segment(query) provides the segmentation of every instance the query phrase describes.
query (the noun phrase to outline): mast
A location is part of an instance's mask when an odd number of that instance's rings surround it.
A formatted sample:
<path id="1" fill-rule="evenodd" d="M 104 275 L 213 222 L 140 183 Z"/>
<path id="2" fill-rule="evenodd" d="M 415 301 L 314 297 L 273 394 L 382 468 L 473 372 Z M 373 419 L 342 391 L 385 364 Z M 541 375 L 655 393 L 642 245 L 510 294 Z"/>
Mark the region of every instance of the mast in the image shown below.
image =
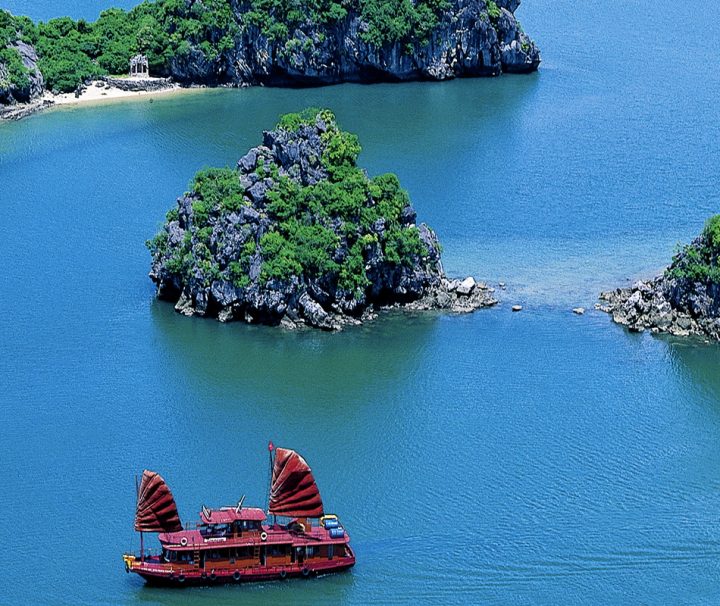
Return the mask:
<path id="1" fill-rule="evenodd" d="M 141 562 L 144 562 L 144 536 L 143 531 L 140 531 L 140 540 Z M 136 494 L 136 502 L 138 501 L 140 496 L 138 476 L 135 474 Z"/>
<path id="2" fill-rule="evenodd" d="M 273 464 L 274 466 L 273 456 L 273 452 L 275 448 L 273 442 L 269 441 L 268 447 L 269 455 L 269 472 L 268 479 L 267 502 L 268 516 L 269 514 L 269 505 L 270 493 L 272 484 Z M 277 524 L 276 523 L 276 517 L 277 516 L 273 515 L 273 525 Z"/>

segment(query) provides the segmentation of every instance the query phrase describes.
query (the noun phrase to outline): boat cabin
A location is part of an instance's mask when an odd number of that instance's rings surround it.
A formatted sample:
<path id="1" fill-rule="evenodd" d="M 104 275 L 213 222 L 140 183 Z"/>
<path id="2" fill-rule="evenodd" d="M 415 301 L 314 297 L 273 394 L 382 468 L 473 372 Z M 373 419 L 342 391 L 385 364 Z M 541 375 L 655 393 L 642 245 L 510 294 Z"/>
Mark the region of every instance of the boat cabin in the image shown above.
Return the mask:
<path id="1" fill-rule="evenodd" d="M 203 509 L 200 514 L 201 522 L 197 527 L 203 538 L 234 537 L 242 536 L 244 532 L 262 532 L 262 523 L 266 518 L 264 511 L 258 508 L 247 508 L 223 507 L 217 510 Z"/>

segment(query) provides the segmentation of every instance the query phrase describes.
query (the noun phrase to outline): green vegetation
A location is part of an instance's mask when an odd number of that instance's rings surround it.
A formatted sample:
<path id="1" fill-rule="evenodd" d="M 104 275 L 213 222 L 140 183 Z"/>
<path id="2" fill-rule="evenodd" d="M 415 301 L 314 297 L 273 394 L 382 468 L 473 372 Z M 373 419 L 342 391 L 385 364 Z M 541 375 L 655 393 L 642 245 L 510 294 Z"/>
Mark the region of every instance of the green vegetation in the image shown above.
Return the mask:
<path id="1" fill-rule="evenodd" d="M 111 9 L 102 12 L 95 23 L 63 17 L 36 24 L 25 18 L 11 16 L 8 12 L 0 10 L 0 34 L 6 40 L 20 38 L 35 46 L 40 58 L 39 65 L 49 89 L 59 92 L 70 92 L 89 79 L 108 74 L 126 74 L 130 57 L 137 53 L 143 53 L 148 56 L 151 72 L 161 75 L 167 74 L 170 60 L 185 55 L 193 48 L 199 49 L 209 61 L 217 58 L 221 52 L 232 48 L 240 27 L 227 0 L 205 0 L 201 3 L 189 3 L 184 0 L 159 0 L 144 2 L 131 10 Z"/>
<path id="2" fill-rule="evenodd" d="M 387 261 L 392 264 L 411 266 L 418 256 L 426 255 L 427 251 L 420 240 L 417 228 L 401 226 L 402 211 L 409 203 L 409 198 L 394 174 L 387 174 L 370 179 L 356 164 L 361 149 L 357 137 L 336 127 L 334 115 L 328 110 L 309 109 L 301 113 L 282 116 L 277 127 L 294 133 L 303 125 L 314 124 L 318 116 L 331 127 L 321 136 L 326 147 L 320 160 L 328 173 L 329 178 L 315 185 L 304 187 L 285 177 L 281 177 L 269 193 L 268 214 L 276 221 L 274 230 L 265 235 L 260 244 L 264 256 L 263 277 L 285 279 L 302 272 L 314 277 L 335 273 L 340 288 L 359 295 L 368 282 L 365 272 L 365 257 L 370 247 L 379 245 Z M 345 256 L 336 261 L 339 237 L 330 226 L 340 224 L 338 230 L 345 238 Z M 384 221 L 383 236 L 379 241 L 372 228 L 377 221 Z"/>
<path id="3" fill-rule="evenodd" d="M 21 57 L 18 51 L 10 45 L 16 42 L 19 38 L 17 31 L 17 25 L 15 19 L 3 11 L 0 11 L 0 64 L 4 65 L 7 72 L 7 80 L 0 80 L 0 88 L 4 89 L 12 87 L 16 89 L 23 90 L 28 88 L 30 84 L 28 76 L 30 74 L 23 64 Z M 25 20 L 18 20 L 18 23 L 24 23 Z"/>
<path id="4" fill-rule="evenodd" d="M 440 12 L 450 6 L 446 0 L 359 0 L 361 16 L 369 25 L 368 31 L 360 35 L 367 42 L 379 46 L 396 42 L 406 42 L 406 50 L 410 50 L 414 42 L 422 46 L 428 43 L 431 32 L 438 25 Z"/>
<path id="5" fill-rule="evenodd" d="M 416 257 L 427 253 L 421 242 L 416 228 L 401 227 L 400 220 L 403 209 L 410 203 L 407 193 L 401 189 L 397 176 L 389 174 L 369 179 L 356 163 L 361 149 L 357 137 L 336 127 L 333 114 L 327 110 L 309 109 L 301 113 L 282 116 L 276 128 L 294 132 L 305 125 L 314 124 L 318 117 L 331 126 L 322 136 L 325 148 L 320 161 L 329 174 L 328 179 L 311 186 L 302 187 L 288 177 L 280 177 L 268 194 L 267 212 L 275 221 L 273 231 L 266 234 L 260 242 L 264 261 L 261 277 L 284 279 L 303 273 L 312 277 L 334 275 L 343 290 L 359 294 L 368 283 L 365 273 L 365 255 L 370 247 L 380 245 L 387 261 L 399 265 L 412 263 Z M 385 221 L 385 230 L 381 242 L 371 230 L 377 220 Z M 341 243 L 339 233 L 344 237 L 343 254 L 337 254 Z"/>
<path id="6" fill-rule="evenodd" d="M 708 220 L 701 236 L 692 243 L 680 248 L 674 257 L 671 266 L 665 271 L 668 277 L 680 280 L 720 284 L 720 215 L 715 215 Z"/>
<path id="7" fill-rule="evenodd" d="M 303 126 L 309 125 L 314 123 L 317 117 L 321 112 L 320 108 L 312 107 L 296 113 L 289 113 L 280 117 L 277 127 L 288 131 L 294 132 L 298 130 Z"/>
<path id="8" fill-rule="evenodd" d="M 444 0 L 247 0 L 247 10 L 238 18 L 228 0 L 205 0 L 198 2 L 183 0 L 146 0 L 129 11 L 113 8 L 102 12 L 97 21 L 91 22 L 63 17 L 36 24 L 24 17 L 16 17 L 0 9 L 0 33 L 1 61 L 9 66 L 11 79 L 22 84 L 24 75 L 15 53 L 5 47 L 19 38 L 36 46 L 40 59 L 39 65 L 49 89 L 58 92 L 69 92 L 91 79 L 102 75 L 127 73 L 129 58 L 138 52 L 148 55 L 151 74 L 169 75 L 170 61 L 184 58 L 192 51 L 199 51 L 210 62 L 235 46 L 238 36 L 249 27 L 257 27 L 264 36 L 281 44 L 282 48 L 290 52 L 297 48 L 310 49 L 313 43 L 309 38 L 302 42 L 294 37 L 295 30 L 310 25 L 330 25 L 345 18 L 350 11 L 359 14 L 369 27 L 360 35 L 366 42 L 379 46 L 400 42 L 408 53 L 417 45 L 426 45 L 442 11 L 450 5 Z M 488 8 L 498 10 L 494 2 L 488 0 Z M 325 35 L 319 32 L 320 42 Z"/>
<path id="9" fill-rule="evenodd" d="M 24 66 L 19 52 L 14 48 L 4 48 L 0 50 L 0 64 L 4 65 L 8 73 L 7 80 L 0 80 L 0 88 L 7 88 L 11 87 L 21 90 L 27 89 L 30 85 L 29 74 L 28 70 Z"/>
<path id="10" fill-rule="evenodd" d="M 333 114 L 328 110 L 310 109 L 300 113 L 282 116 L 277 126 L 284 138 L 308 137 L 309 133 L 300 130 L 309 127 L 314 129 L 318 118 L 326 124 L 314 163 L 329 175 L 314 185 L 305 186 L 286 175 L 271 157 L 259 157 L 254 173 L 269 186 L 264 203 L 254 209 L 266 220 L 262 229 L 255 224 L 238 224 L 233 233 L 241 234 L 241 249 L 225 267 L 214 259 L 219 245 L 213 237 L 223 238 L 217 226 L 226 226 L 226 214 L 251 204 L 241 185 L 238 173 L 230 169 L 206 169 L 199 172 L 190 185 L 192 215 L 189 221 L 176 211 L 168 213 L 167 221 L 178 221 L 186 231 L 184 241 L 171 249 L 168 244 L 168 231 L 164 230 L 147 244 L 155 259 L 166 258 L 165 268 L 189 281 L 224 279 L 241 288 L 251 285 L 251 261 L 256 258 L 260 270 L 259 281 L 262 286 L 272 280 L 319 280 L 330 289 L 339 288 L 345 295 L 360 298 L 369 284 L 366 267 L 370 258 L 378 259 L 386 265 L 412 267 L 429 254 L 417 228 L 403 220 L 403 213 L 409 205 L 409 198 L 394 174 L 381 175 L 371 179 L 356 165 L 360 147 L 357 137 L 338 128 Z"/>
<path id="11" fill-rule="evenodd" d="M 248 205 L 243 196 L 244 192 L 239 182 L 237 172 L 229 168 L 208 168 L 197 173 L 191 186 L 191 191 L 199 197 L 205 207 L 209 209 L 218 207 L 230 212 L 238 211 L 242 207 Z"/>
<path id="12" fill-rule="evenodd" d="M 486 7 L 487 9 L 488 15 L 493 22 L 497 21 L 501 15 L 500 9 L 494 0 L 485 0 Z"/>
<path id="13" fill-rule="evenodd" d="M 257 26 L 263 35 L 270 39 L 284 42 L 292 40 L 289 34 L 298 27 L 309 23 L 320 24 L 326 24 L 338 21 L 348 16 L 346 6 L 354 4 L 354 1 L 314 0 L 250 0 L 250 11 L 245 14 L 246 23 Z"/>

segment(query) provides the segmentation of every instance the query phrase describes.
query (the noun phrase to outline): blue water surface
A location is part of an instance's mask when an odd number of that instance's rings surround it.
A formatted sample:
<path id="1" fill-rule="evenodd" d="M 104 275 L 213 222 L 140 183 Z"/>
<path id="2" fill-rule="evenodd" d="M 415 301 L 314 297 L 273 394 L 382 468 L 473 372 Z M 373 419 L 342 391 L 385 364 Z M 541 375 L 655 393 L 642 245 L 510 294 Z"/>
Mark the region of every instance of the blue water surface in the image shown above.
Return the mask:
<path id="1" fill-rule="evenodd" d="M 653 3 L 526 0 L 517 15 L 544 51 L 539 74 L 430 84 L 199 91 L 168 97 L 53 110 L 0 128 L 0 302 L 0 505 L 4 559 L 0 604 L 717 604 L 720 599 L 720 350 L 716 345 L 625 333 L 592 307 L 598 292 L 656 272 L 667 262 L 677 242 L 690 240 L 720 207 L 717 184 L 720 74 L 716 68 L 720 5 L 705 0 L 688 7 L 664 0 Z M 507 282 L 500 307 L 469 316 L 384 314 L 377 322 L 336 334 L 298 332 L 183 318 L 154 297 L 145 244 L 196 170 L 207 165 L 232 165 L 283 113 L 311 105 L 332 107 L 344 127 L 357 133 L 363 146 L 361 161 L 371 174 L 396 171 L 420 214 L 440 234 L 447 273 Z M 339 513 L 352 537 L 359 564 L 348 574 L 308 581 L 181 591 L 151 589 L 123 572 L 121 553 L 139 545 L 132 531 L 135 474 L 147 466 L 167 476 L 184 518 L 193 519 L 202 504 L 266 504 L 268 439 L 300 450 L 313 466 L 328 509 Z M 63 14 L 92 19 L 110 3 L 97 0 L 3 0 L 2 7 L 43 19 Z M 579 304 L 591 310 L 580 318 L 569 310 Z"/>

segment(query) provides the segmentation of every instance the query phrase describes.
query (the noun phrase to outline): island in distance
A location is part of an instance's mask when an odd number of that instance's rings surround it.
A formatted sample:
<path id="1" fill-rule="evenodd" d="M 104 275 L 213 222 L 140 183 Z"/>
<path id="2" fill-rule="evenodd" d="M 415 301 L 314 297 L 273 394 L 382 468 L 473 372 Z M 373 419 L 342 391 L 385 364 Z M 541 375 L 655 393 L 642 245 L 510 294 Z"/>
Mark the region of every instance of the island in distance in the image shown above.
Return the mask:
<path id="1" fill-rule="evenodd" d="M 406 3 L 393 0 L 318 0 L 314 2 L 291 2 L 287 0 L 159 0 L 141 3 L 129 11 L 109 8 L 94 22 L 63 17 L 39 23 L 0 10 L 0 117 L 19 117 L 53 103 L 52 94 L 81 92 L 90 82 L 128 73 L 130 58 L 139 54 L 149 60 L 149 74 L 186 86 L 247 86 L 251 85 L 310 86 L 350 82 L 371 82 L 421 80 L 443 80 L 466 76 L 495 76 L 505 73 L 526 73 L 536 71 L 540 62 L 539 50 L 514 16 L 520 0 L 415 0 Z"/>
<path id="2" fill-rule="evenodd" d="M 426 224 L 416 224 L 416 213 L 395 175 L 385 174 L 371 178 L 355 164 L 361 147 L 356 136 L 340 130 L 331 111 L 312 109 L 282 117 L 275 130 L 265 132 L 262 145 L 255 147 L 239 160 L 237 169 L 208 169 L 198 172 L 189 190 L 168 213 L 166 223 L 148 244 L 152 257 L 151 278 L 156 284 L 158 297 L 175 302 L 177 311 L 187 314 L 296 328 L 305 325 L 333 331 L 374 317 L 378 309 L 392 307 L 417 310 L 442 309 L 464 313 L 496 304 L 492 289 L 472 278 L 453 280 L 446 277 L 441 262 L 441 248 L 436 235 Z"/>
<path id="3" fill-rule="evenodd" d="M 720 341 L 720 215 L 716 215 L 708 220 L 702 233 L 692 242 L 679 250 L 663 274 L 651 280 L 639 281 L 631 287 L 602 293 L 600 297 L 603 302 L 596 307 L 610 314 L 616 323 L 626 326 L 632 331 L 641 332 L 647 329 L 654 333 L 668 333 L 678 336 L 697 335 Z"/>

